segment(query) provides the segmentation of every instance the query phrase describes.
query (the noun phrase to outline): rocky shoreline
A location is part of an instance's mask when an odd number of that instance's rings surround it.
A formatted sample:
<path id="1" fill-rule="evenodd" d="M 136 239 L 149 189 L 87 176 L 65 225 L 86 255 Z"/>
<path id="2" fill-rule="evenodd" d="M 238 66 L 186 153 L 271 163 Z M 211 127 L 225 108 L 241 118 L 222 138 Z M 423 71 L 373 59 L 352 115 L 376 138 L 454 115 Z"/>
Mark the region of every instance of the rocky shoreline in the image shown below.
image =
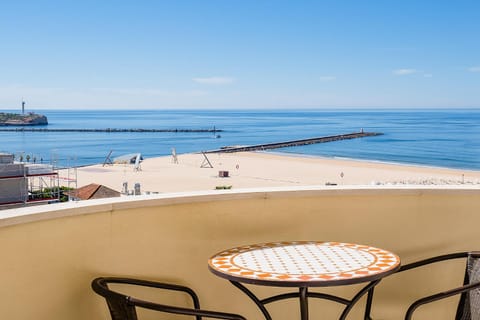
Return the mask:
<path id="1" fill-rule="evenodd" d="M 4 113 L 0 113 L 0 126 L 27 126 L 44 125 L 48 125 L 48 120 L 46 116 L 40 114 L 30 113 L 26 114 Z"/>

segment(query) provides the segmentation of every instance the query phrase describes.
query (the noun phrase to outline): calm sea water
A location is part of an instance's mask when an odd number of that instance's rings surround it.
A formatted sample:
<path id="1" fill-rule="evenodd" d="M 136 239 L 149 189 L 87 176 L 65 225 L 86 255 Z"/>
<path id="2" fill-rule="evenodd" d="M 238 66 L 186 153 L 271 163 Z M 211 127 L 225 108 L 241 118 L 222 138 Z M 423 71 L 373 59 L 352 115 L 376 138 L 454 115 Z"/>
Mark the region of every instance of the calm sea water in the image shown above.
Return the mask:
<path id="1" fill-rule="evenodd" d="M 101 128 L 210 129 L 214 127 L 222 130 L 220 139 L 212 133 L 106 133 L 0 132 L 0 151 L 26 155 L 48 162 L 54 159 L 58 165 L 81 165 L 102 163 L 111 149 L 114 157 L 129 153 L 141 153 L 145 158 L 172 154 L 170 149 L 175 148 L 178 154 L 214 149 L 230 145 L 248 145 L 347 133 L 363 130 L 385 133 L 381 136 L 279 149 L 273 151 L 295 154 L 328 157 L 348 158 L 430 166 L 480 170 L 480 109 L 460 110 L 340 110 L 304 111 L 284 110 L 280 111 L 196 110 L 86 111 L 38 110 L 49 118 L 48 128 Z"/>

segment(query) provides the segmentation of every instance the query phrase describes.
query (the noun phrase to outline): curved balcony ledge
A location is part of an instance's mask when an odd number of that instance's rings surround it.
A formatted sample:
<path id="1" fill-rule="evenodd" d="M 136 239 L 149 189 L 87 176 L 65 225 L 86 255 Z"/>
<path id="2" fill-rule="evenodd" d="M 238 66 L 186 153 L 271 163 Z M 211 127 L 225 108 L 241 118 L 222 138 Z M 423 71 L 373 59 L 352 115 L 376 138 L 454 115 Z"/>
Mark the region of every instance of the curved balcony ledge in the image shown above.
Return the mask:
<path id="1" fill-rule="evenodd" d="M 395 186 L 333 186 L 329 187 L 321 186 L 253 188 L 230 190 L 198 191 L 169 193 L 150 195 L 132 196 L 117 198 L 100 199 L 84 201 L 73 201 L 65 203 L 42 206 L 34 206 L 0 211 L 0 227 L 43 220 L 108 211 L 131 209 L 138 207 L 150 207 L 199 202 L 222 201 L 241 199 L 256 199 L 316 196 L 320 197 L 343 196 L 365 196 L 372 195 L 377 196 L 390 194 L 403 195 L 420 195 L 425 193 L 438 195 L 443 194 L 476 194 L 480 192 L 480 187 L 470 186 Z"/>
<path id="2" fill-rule="evenodd" d="M 398 254 L 406 262 L 448 252 L 480 249 L 478 230 L 480 223 L 480 189 L 476 187 L 389 186 L 269 188 L 163 194 L 87 201 L 0 211 L 0 243 L 2 247 L 2 262 L 0 266 L 0 308 L 5 319 L 108 319 L 106 304 L 90 290 L 90 280 L 101 275 L 130 276 L 184 284 L 197 290 L 205 307 L 244 314 L 248 319 L 259 319 L 260 315 L 248 298 L 227 282 L 211 274 L 207 268 L 207 259 L 220 250 L 244 244 L 286 240 L 318 240 L 360 243 L 388 249 Z M 446 271 L 436 269 L 404 278 L 392 277 L 381 282 L 373 312 L 375 318 L 401 318 L 406 306 L 419 294 L 461 283 L 463 267 L 452 263 Z M 271 305 L 274 319 L 298 319 L 298 306 L 294 303 Z M 453 302 L 425 310 L 428 319 L 450 319 Z M 314 302 L 310 311 L 333 319 L 340 309 L 333 305 Z M 327 291 L 351 296 L 352 288 L 338 287 Z M 271 293 L 276 288 L 254 287 L 257 293 Z M 350 319 L 359 319 L 363 308 L 361 303 Z M 424 282 L 422 289 L 413 289 L 408 285 Z M 144 319 L 153 319 L 152 315 L 146 314 Z M 446 281 L 440 286 L 438 279 Z"/>

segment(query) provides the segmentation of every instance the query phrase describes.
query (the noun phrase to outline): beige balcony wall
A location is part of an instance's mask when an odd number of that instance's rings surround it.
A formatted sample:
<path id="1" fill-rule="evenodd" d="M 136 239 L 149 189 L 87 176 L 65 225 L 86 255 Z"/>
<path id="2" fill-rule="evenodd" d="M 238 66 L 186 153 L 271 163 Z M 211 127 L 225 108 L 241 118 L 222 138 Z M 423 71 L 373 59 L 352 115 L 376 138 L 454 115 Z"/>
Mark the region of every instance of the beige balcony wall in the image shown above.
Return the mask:
<path id="1" fill-rule="evenodd" d="M 218 251 L 243 244 L 287 240 L 321 240 L 360 243 L 388 249 L 398 254 L 403 262 L 454 251 L 480 249 L 480 189 L 274 189 L 253 191 L 173 195 L 161 195 L 154 197 L 134 197 L 111 200 L 98 200 L 4 211 L 0 215 L 0 241 L 1 253 L 0 276 L 0 308 L 3 319 L 72 319 L 108 319 L 105 302 L 90 289 L 90 281 L 97 276 L 129 276 L 189 285 L 198 292 L 204 307 L 243 314 L 250 319 L 261 319 L 261 315 L 245 295 L 226 281 L 211 274 L 207 268 L 207 259 Z M 444 270 L 430 268 L 425 272 L 393 276 L 383 281 L 377 289 L 373 314 L 376 319 L 400 319 L 409 302 L 427 292 L 461 283 L 463 266 L 450 262 Z M 298 319 L 298 301 L 273 303 L 269 308 L 275 319 Z M 450 319 L 455 300 L 418 311 L 428 319 Z M 340 309 L 332 303 L 312 301 L 309 312 L 329 318 L 338 315 Z M 262 296 L 285 291 L 274 288 L 251 286 L 252 290 Z M 351 296 L 357 287 L 328 288 L 327 292 Z M 362 299 L 349 319 L 360 319 L 364 303 Z M 183 303 L 184 298 L 164 297 L 169 301 Z M 154 319 L 154 315 L 146 312 L 145 319 Z"/>

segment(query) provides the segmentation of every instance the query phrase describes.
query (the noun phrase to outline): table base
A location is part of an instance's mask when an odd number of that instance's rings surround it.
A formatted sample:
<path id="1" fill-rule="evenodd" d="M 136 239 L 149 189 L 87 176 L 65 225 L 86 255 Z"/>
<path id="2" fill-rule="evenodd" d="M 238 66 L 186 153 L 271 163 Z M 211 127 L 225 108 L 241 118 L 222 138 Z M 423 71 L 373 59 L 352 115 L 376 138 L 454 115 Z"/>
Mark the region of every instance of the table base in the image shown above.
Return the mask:
<path id="1" fill-rule="evenodd" d="M 277 295 L 263 299 L 260 299 L 253 294 L 252 291 L 240 283 L 235 281 L 230 281 L 234 286 L 238 288 L 243 292 L 255 303 L 262 313 L 266 320 L 272 320 L 272 318 L 265 306 L 270 303 L 282 300 L 294 298 L 298 298 L 299 300 L 301 320 L 309 320 L 308 305 L 308 298 L 315 298 L 333 301 L 334 302 L 345 305 L 345 307 L 339 319 L 340 320 L 344 320 L 347 316 L 355 304 L 368 292 L 367 303 L 364 318 L 366 320 L 371 320 L 370 316 L 371 298 L 374 288 L 381 280 L 376 280 L 369 283 L 364 287 L 350 300 L 341 297 L 323 293 L 311 292 L 308 291 L 308 287 L 299 287 L 299 292 L 293 292 Z"/>

